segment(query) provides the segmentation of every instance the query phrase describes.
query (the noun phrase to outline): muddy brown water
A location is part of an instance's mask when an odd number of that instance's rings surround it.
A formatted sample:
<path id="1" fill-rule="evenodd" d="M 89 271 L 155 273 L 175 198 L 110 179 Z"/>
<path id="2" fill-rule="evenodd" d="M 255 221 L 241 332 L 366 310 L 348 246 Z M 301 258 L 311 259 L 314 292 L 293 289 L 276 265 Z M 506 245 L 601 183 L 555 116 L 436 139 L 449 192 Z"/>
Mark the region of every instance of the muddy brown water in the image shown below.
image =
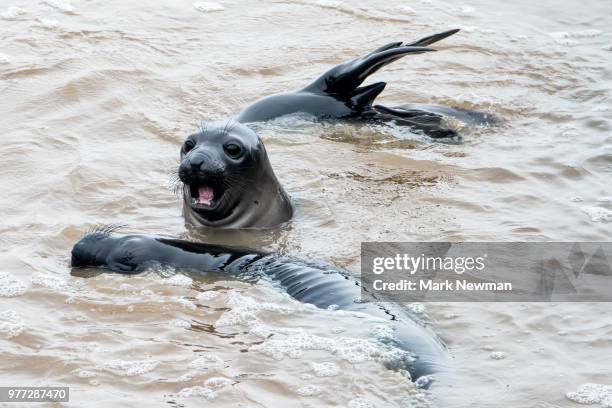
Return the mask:
<path id="1" fill-rule="evenodd" d="M 380 361 L 390 354 L 374 340 L 386 324 L 367 317 L 313 309 L 295 302 L 268 286 L 213 279 L 192 280 L 163 271 L 133 278 L 106 274 L 87 278 L 71 275 L 68 253 L 73 243 L 94 223 L 125 223 L 127 232 L 153 233 L 285 251 L 324 260 L 358 272 L 360 241 L 466 240 L 609 241 L 612 237 L 612 70 L 612 3 L 605 1 L 413 1 L 285 1 L 196 3 L 192 1 L 6 0 L 0 6 L 0 159 L 2 175 L 0 183 L 0 385 L 70 385 L 72 402 L 53 406 L 337 406 L 576 407 L 565 395 L 585 383 L 612 385 L 612 309 L 609 304 L 443 304 L 409 305 L 430 320 L 452 350 L 456 380 L 422 393 L 399 374 L 385 369 Z M 202 120 L 226 119 L 260 96 L 301 87 L 329 67 L 392 40 L 409 40 L 456 26 L 463 32 L 442 42 L 437 53 L 403 58 L 374 76 L 389 83 L 380 101 L 438 103 L 490 112 L 506 119 L 499 128 L 463 128 L 463 145 L 433 143 L 409 132 L 365 126 L 316 124 L 296 118 L 259 128 L 278 176 L 297 205 L 296 219 L 281 231 L 250 233 L 212 233 L 185 228 L 178 198 L 166 187 L 183 139 Z"/>

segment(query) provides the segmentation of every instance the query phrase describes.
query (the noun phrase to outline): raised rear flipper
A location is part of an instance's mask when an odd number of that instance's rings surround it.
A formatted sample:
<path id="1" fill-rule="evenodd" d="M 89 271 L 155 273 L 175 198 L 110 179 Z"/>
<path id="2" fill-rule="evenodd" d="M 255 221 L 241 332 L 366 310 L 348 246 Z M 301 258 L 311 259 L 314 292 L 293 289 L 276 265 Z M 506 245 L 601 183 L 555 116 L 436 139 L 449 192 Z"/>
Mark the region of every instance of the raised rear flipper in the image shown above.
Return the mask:
<path id="1" fill-rule="evenodd" d="M 357 91 L 359 86 L 368 76 L 377 71 L 384 66 L 398 59 L 410 54 L 419 54 L 436 50 L 424 47 L 413 47 L 401 46 L 378 52 L 374 52 L 341 64 L 329 70 L 308 86 L 303 90 L 318 93 L 324 93 L 338 97 L 344 97 L 349 98 Z"/>
<path id="2" fill-rule="evenodd" d="M 384 66 L 405 56 L 411 54 L 418 54 L 436 50 L 425 47 L 457 33 L 460 29 L 454 29 L 426 37 L 410 43 L 398 42 L 393 42 L 385 45 L 367 54 L 336 66 L 322 75 L 304 89 L 305 91 L 318 92 L 322 92 L 338 96 L 343 95 L 349 97 L 359 91 L 359 87 L 366 78 Z"/>

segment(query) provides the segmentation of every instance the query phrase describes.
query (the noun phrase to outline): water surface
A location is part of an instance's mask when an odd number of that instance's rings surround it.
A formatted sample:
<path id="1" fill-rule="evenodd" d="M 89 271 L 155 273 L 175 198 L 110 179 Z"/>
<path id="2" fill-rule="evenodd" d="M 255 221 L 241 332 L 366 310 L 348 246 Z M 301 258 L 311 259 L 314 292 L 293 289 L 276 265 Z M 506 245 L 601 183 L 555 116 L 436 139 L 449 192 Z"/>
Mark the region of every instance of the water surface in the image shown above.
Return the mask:
<path id="1" fill-rule="evenodd" d="M 612 310 L 608 304 L 430 304 L 411 308 L 431 320 L 452 351 L 457 379 L 428 393 L 418 391 L 400 374 L 384 369 L 382 362 L 390 354 L 376 342 L 386 323 L 350 314 L 316 310 L 292 301 L 269 286 L 207 279 L 200 281 L 154 274 L 136 277 L 104 275 L 88 278 L 70 275 L 68 252 L 75 241 L 94 223 L 125 223 L 128 231 L 262 247 L 325 260 L 358 272 L 360 241 L 468 240 L 609 241 L 612 237 L 612 150 L 611 121 L 612 3 L 601 1 L 414 1 L 285 1 L 196 3 L 192 1 L 8 0 L 0 8 L 0 159 L 2 166 L 0 205 L 0 385 L 71 385 L 71 406 L 201 406 L 208 401 L 216 406 L 342 406 L 575 407 L 565 394 L 585 383 L 612 384 Z M 410 132 L 366 126 L 312 123 L 298 118 L 266 125 L 259 128 L 277 175 L 297 205 L 296 220 L 278 232 L 216 233 L 186 229 L 177 197 L 166 187 L 183 139 L 203 120 L 225 119 L 261 96 L 302 87 L 329 67 L 391 41 L 415 39 L 456 26 L 463 31 L 437 45 L 441 52 L 407 57 L 378 72 L 372 80 L 389 82 L 379 101 L 389 104 L 407 102 L 437 103 L 495 113 L 505 121 L 497 128 L 461 128 L 465 141 L 459 145 L 434 143 Z"/>

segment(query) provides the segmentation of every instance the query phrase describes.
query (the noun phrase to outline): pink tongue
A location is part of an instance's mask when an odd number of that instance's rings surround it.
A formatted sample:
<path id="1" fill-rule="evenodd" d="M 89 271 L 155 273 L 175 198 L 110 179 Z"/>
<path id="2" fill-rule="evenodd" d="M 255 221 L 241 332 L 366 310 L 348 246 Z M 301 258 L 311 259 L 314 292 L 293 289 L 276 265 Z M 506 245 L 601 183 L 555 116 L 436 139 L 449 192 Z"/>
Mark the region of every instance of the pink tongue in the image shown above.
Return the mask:
<path id="1" fill-rule="evenodd" d="M 198 189 L 199 196 L 198 199 L 198 203 L 201 204 L 210 205 L 214 197 L 214 193 L 212 188 L 207 186 L 199 186 Z"/>

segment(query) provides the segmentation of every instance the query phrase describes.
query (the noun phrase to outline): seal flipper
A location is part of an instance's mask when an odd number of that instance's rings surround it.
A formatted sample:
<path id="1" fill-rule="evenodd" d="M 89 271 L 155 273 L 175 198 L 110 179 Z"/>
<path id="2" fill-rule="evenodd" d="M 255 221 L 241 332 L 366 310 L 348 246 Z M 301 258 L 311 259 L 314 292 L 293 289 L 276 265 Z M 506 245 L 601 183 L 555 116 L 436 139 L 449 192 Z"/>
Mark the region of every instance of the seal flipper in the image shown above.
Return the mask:
<path id="1" fill-rule="evenodd" d="M 381 105 L 375 105 L 374 107 L 377 111 L 385 113 L 402 118 L 411 120 L 426 124 L 434 124 L 439 125 L 442 121 L 443 117 L 439 114 L 423 110 L 417 109 L 392 108 Z"/>
<path id="2" fill-rule="evenodd" d="M 389 49 L 379 52 L 374 52 L 339 65 L 326 72 L 302 90 L 317 93 L 324 93 L 339 96 L 350 96 L 363 82 L 367 77 L 386 65 L 409 54 L 419 54 L 436 50 L 430 48 L 422 47 L 410 47 L 402 46 Z"/>
<path id="3" fill-rule="evenodd" d="M 457 33 L 460 29 L 454 29 L 428 36 L 407 44 L 403 42 L 393 42 L 378 48 L 367 54 L 336 66 L 326 72 L 302 90 L 317 93 L 325 93 L 336 96 L 345 96 L 353 95 L 354 93 L 367 77 L 386 65 L 409 54 L 418 54 L 436 50 L 425 47 Z"/>
<path id="4" fill-rule="evenodd" d="M 421 47 L 423 46 L 427 46 L 453 35 L 460 31 L 460 29 L 451 29 L 453 30 L 448 30 L 444 32 L 425 37 L 414 42 L 407 44 L 402 44 L 405 46 L 417 46 Z"/>
<path id="5" fill-rule="evenodd" d="M 460 137 L 455 130 L 442 126 L 443 116 L 436 113 L 418 109 L 391 108 L 376 104 L 373 108 L 377 114 L 374 118 L 392 121 L 399 125 L 408 126 L 423 132 L 428 136 L 434 138 L 458 138 Z"/>
<path id="6" fill-rule="evenodd" d="M 390 43 L 378 48 L 370 53 L 371 54 L 402 46 L 415 46 L 422 47 L 427 46 L 453 35 L 460 31 L 460 29 L 452 29 L 444 32 L 431 35 L 420 39 L 411 43 L 398 42 L 394 42 Z"/>
<path id="7" fill-rule="evenodd" d="M 360 87 L 356 88 L 350 98 L 352 103 L 353 109 L 359 112 L 363 111 L 367 107 L 371 106 L 374 100 L 384 89 L 387 83 L 384 82 L 379 82 L 364 87 Z"/>

